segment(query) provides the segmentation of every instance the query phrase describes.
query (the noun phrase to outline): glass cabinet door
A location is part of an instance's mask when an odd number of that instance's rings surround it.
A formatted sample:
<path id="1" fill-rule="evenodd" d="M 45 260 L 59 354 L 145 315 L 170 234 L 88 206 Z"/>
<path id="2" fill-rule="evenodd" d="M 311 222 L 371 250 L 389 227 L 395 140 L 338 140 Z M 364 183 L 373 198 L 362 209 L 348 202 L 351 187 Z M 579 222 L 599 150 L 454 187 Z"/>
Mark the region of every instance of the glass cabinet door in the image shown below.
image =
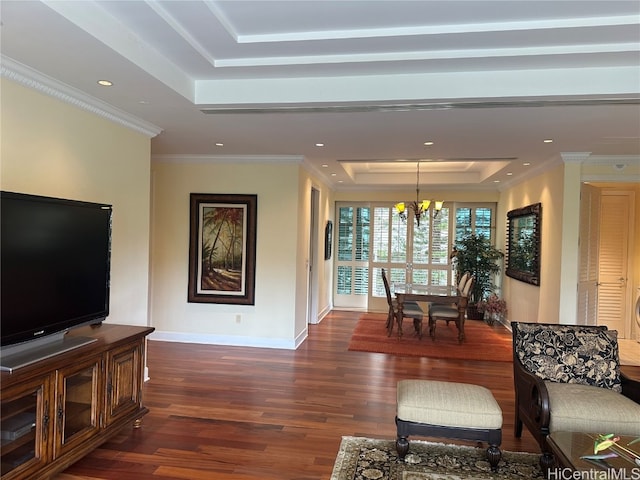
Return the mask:
<path id="1" fill-rule="evenodd" d="M 91 436 L 99 427 L 98 411 L 99 399 L 98 383 L 100 371 L 100 359 L 90 362 L 58 371 L 56 417 L 56 441 L 54 447 L 54 457 L 58 456 Z"/>
<path id="2" fill-rule="evenodd" d="M 29 471 L 46 463 L 46 443 L 49 436 L 51 411 L 47 401 L 49 384 L 48 377 L 44 377 L 4 392 L 0 408 L 1 448 L 1 474 L 3 478 L 21 477 L 25 478 Z"/>

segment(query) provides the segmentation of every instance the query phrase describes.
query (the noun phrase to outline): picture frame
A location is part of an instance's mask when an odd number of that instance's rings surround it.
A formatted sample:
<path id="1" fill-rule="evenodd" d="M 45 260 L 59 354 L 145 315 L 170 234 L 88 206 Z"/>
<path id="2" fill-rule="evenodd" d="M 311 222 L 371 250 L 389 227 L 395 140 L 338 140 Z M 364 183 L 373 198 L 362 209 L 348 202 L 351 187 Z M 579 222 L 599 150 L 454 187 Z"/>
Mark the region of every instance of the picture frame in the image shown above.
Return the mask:
<path id="1" fill-rule="evenodd" d="M 541 242 L 542 204 L 537 203 L 520 208 L 512 210 L 507 213 L 508 227 L 507 236 L 506 275 L 517 280 L 536 286 L 540 286 Z"/>
<path id="2" fill-rule="evenodd" d="M 330 220 L 328 220 L 325 227 L 325 234 L 324 255 L 324 259 L 327 260 L 331 259 L 332 251 L 332 238 L 333 222 Z"/>
<path id="3" fill-rule="evenodd" d="M 257 195 L 245 194 L 214 194 L 190 193 L 189 279 L 188 284 L 188 302 L 200 303 L 255 305 L 256 236 L 257 218 Z"/>

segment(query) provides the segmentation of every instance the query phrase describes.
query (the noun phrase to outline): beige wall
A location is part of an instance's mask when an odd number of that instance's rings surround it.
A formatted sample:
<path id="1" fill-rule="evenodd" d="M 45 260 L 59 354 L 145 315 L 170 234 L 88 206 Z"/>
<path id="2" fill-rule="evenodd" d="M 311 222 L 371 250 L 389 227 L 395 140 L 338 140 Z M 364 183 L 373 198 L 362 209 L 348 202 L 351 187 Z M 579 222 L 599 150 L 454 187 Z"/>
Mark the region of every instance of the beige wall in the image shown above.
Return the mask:
<path id="1" fill-rule="evenodd" d="M 284 159 L 267 163 L 241 162 L 231 159 L 158 159 L 152 162 L 152 190 L 151 315 L 156 332 L 153 338 L 191 342 L 293 348 L 307 336 L 306 316 L 307 274 L 305 263 L 308 258 L 311 177 L 302 171 L 300 163 Z M 236 305 L 187 302 L 189 222 L 189 193 L 218 193 L 257 194 L 257 229 L 255 305 Z M 329 298 L 321 288 L 320 308 L 327 309 Z M 327 188 L 318 184 L 321 189 L 321 206 L 326 205 Z M 322 206 L 318 222 L 325 225 L 327 212 Z M 324 275 L 319 278 L 322 285 L 327 281 Z"/>
<path id="2" fill-rule="evenodd" d="M 145 136 L 68 104 L 19 85 L 4 78 L 1 83 L 1 113 L 0 186 L 3 190 L 112 204 L 114 208 L 113 218 L 110 314 L 107 321 L 113 323 L 144 325 L 148 324 L 149 212 L 149 173 L 150 139 Z"/>
<path id="3" fill-rule="evenodd" d="M 499 245 L 503 252 L 505 248 L 506 216 L 508 211 L 540 202 L 542 206 L 541 278 L 539 287 L 504 276 L 503 281 L 503 294 L 509 308 L 508 319 L 513 321 L 558 323 L 559 319 L 562 230 L 564 187 L 563 188 L 564 165 L 555 168 L 502 192 L 498 207 L 498 233 Z"/>

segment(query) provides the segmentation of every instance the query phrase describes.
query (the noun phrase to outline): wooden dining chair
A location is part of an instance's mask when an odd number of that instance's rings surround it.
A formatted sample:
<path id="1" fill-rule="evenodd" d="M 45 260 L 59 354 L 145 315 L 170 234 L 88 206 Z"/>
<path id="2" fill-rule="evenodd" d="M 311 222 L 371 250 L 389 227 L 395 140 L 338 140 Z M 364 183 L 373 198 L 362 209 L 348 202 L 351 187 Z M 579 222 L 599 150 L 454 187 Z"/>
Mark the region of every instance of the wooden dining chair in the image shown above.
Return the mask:
<path id="1" fill-rule="evenodd" d="M 437 319 L 445 320 L 448 326 L 450 321 L 454 321 L 458 330 L 459 334 L 462 334 L 464 328 L 461 324 L 459 308 L 459 304 L 445 305 L 439 305 L 435 304 L 429 310 L 429 333 L 432 339 L 435 340 L 436 323 Z M 462 287 L 462 289 L 458 289 L 466 307 L 475 278 L 470 275 Z"/>
<path id="2" fill-rule="evenodd" d="M 389 284 L 384 267 L 382 268 L 381 273 L 387 299 L 388 307 L 388 314 L 386 326 L 388 334 L 390 337 L 393 330 L 394 319 L 401 323 L 402 319 L 398 317 L 398 308 L 396 300 L 392 298 Z M 403 303 L 403 317 L 414 319 L 414 327 L 419 337 L 422 338 L 422 324 L 424 312 L 417 302 L 411 301 Z"/>
<path id="3" fill-rule="evenodd" d="M 471 278 L 471 274 L 469 271 L 465 271 L 460 277 L 456 287 L 459 292 L 462 292 L 467 282 Z M 436 304 L 439 310 L 443 306 L 454 308 L 458 308 L 456 303 L 451 303 L 449 304 Z M 448 327 L 450 321 L 455 319 L 451 318 L 445 318 Z M 429 312 L 430 312 L 434 304 L 428 303 Z"/>

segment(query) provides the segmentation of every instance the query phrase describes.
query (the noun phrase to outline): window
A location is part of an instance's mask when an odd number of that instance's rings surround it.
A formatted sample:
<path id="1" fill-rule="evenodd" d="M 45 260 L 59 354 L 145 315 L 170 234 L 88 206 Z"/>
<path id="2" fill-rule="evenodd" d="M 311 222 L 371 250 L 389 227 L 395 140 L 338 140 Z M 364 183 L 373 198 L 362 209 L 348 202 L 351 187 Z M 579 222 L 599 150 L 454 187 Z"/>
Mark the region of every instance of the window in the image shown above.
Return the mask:
<path id="1" fill-rule="evenodd" d="M 458 240 L 471 233 L 478 235 L 483 235 L 489 239 L 493 239 L 493 232 L 496 226 L 493 224 L 495 204 L 483 206 L 460 204 L 456 205 L 455 239 Z"/>
<path id="2" fill-rule="evenodd" d="M 347 206 L 338 208 L 337 273 L 337 293 L 341 295 L 368 295 L 368 290 L 369 251 L 370 241 L 370 209 L 366 207 Z"/>
<path id="3" fill-rule="evenodd" d="M 417 284 L 446 285 L 453 283 L 450 256 L 451 249 L 456 240 L 469 233 L 483 234 L 492 239 L 494 229 L 495 203 L 479 204 L 465 203 L 445 206 L 435 219 L 431 209 L 417 228 L 411 213 L 406 221 L 401 219 L 392 205 L 386 204 L 357 205 L 347 204 L 337 204 L 338 229 L 334 305 L 338 307 L 372 308 L 382 310 L 387 303 L 381 276 L 381 268 L 386 270 L 390 284 L 410 282 Z"/>

